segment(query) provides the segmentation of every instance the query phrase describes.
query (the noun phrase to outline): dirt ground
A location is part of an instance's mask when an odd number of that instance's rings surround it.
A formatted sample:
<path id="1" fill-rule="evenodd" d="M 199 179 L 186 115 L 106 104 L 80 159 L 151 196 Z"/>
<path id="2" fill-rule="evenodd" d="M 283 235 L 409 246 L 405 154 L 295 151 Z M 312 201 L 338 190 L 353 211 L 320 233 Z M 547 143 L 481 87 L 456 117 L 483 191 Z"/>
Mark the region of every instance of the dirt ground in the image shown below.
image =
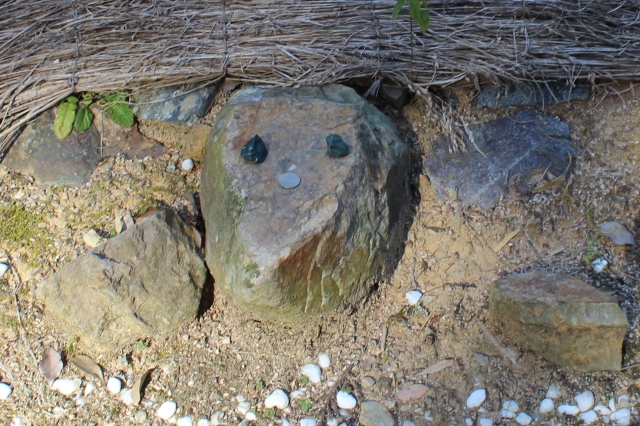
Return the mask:
<path id="1" fill-rule="evenodd" d="M 0 246 L 16 268 L 0 279 L 0 348 L 0 379 L 13 387 L 13 394 L 0 404 L 0 422 L 7 425 L 17 415 L 27 424 L 75 424 L 92 425 L 163 424 L 154 414 L 161 402 L 172 398 L 179 406 L 178 416 L 209 417 L 223 411 L 225 424 L 237 425 L 243 418 L 235 413 L 239 393 L 250 402 L 260 425 L 278 424 L 281 416 L 296 424 L 301 417 L 314 417 L 321 426 L 339 415 L 334 392 L 349 388 L 359 402 L 372 398 L 385 404 L 400 422 L 408 419 L 418 425 L 462 425 L 468 416 L 475 423 L 478 413 L 465 410 L 465 400 L 475 387 L 487 388 L 486 416 L 498 421 L 502 401 L 515 398 L 522 410 L 533 414 L 551 383 L 556 383 L 564 393 L 559 402 L 572 402 L 574 395 L 589 388 L 600 404 L 627 393 L 635 417 L 640 391 L 640 329 L 638 322 L 639 249 L 617 246 L 598 232 L 597 224 L 615 219 L 638 237 L 640 226 L 640 104 L 627 92 L 621 96 L 597 93 L 591 101 L 545 108 L 547 112 L 571 124 L 574 144 L 582 150 L 573 172 L 563 186 L 531 196 L 527 201 L 515 201 L 507 196 L 496 208 L 485 211 L 436 200 L 427 178 L 417 173 L 414 180 L 415 214 L 407 225 L 407 237 L 395 270 L 373 287 L 368 297 L 344 311 L 295 323 L 272 323 L 245 315 L 215 291 L 213 305 L 199 318 L 163 340 L 139 341 L 101 357 L 78 345 L 72 330 L 51 330 L 40 302 L 33 298 L 37 284 L 87 249 L 81 237 L 92 228 L 107 236 L 114 227 L 114 209 L 130 209 L 134 216 L 157 204 L 183 209 L 186 204 L 184 194 L 199 189 L 199 163 L 193 172 L 180 171 L 181 153 L 176 151 L 166 157 L 135 162 L 119 156 L 102 161 L 86 187 L 39 189 L 29 177 L 15 175 L 0 166 Z M 506 359 L 481 329 L 486 321 L 490 282 L 506 274 L 536 269 L 570 273 L 617 297 L 631 324 L 625 343 L 623 372 L 584 374 L 558 368 L 504 340 L 503 344 L 517 353 L 517 365 Z M 66 358 L 82 352 L 94 357 L 108 376 L 120 376 L 129 388 L 145 370 L 155 367 L 140 407 L 130 407 L 107 393 L 103 385 L 86 397 L 86 405 L 77 405 L 77 398 L 64 396 L 51 389 L 37 369 L 41 352 L 48 346 L 63 352 Z M 384 108 L 413 147 L 417 166 L 439 135 L 423 104 L 414 102 L 401 111 Z M 292 402 L 288 413 L 264 409 L 264 399 L 277 387 L 290 391 L 303 390 L 304 399 Z M 299 367 L 316 360 L 323 351 L 333 359 L 320 385 L 307 384 Z M 428 393 L 414 401 L 401 401 L 396 392 L 413 382 L 428 385 Z M 91 379 L 69 364 L 61 376 L 81 379 L 80 394 Z M 408 307 L 404 294 L 415 288 L 425 293 L 418 306 Z M 551 414 L 541 418 L 543 424 L 576 424 L 580 421 Z M 600 274 L 594 273 L 588 258 L 605 257 L 610 265 Z M 511 230 L 523 230 L 496 254 L 493 249 Z M 449 367 L 427 375 L 422 370 L 443 360 L 451 360 Z M 344 422 L 357 425 L 358 408 Z M 225 99 L 220 99 L 207 119 L 211 121 Z M 476 120 L 494 117 L 498 114 L 477 113 Z M 178 164 L 178 171 L 170 171 L 169 164 Z M 499 330 L 490 329 L 499 338 Z"/>

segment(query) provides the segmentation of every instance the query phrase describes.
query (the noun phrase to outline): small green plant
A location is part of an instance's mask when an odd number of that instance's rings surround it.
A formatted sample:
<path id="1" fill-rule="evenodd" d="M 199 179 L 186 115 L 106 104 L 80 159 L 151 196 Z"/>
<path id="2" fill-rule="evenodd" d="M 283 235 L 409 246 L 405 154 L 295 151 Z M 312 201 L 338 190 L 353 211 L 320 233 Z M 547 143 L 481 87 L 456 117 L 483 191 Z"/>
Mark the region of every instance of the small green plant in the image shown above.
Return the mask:
<path id="1" fill-rule="evenodd" d="M 135 349 L 139 352 L 140 352 L 148 348 L 149 347 L 148 343 L 143 340 L 137 340 L 135 344 Z"/>
<path id="2" fill-rule="evenodd" d="M 276 413 L 274 408 L 272 407 L 268 407 L 270 408 L 265 408 L 263 412 L 263 416 L 268 419 L 270 419 L 274 418 Z"/>
<path id="3" fill-rule="evenodd" d="M 587 242 L 588 242 L 585 253 L 584 257 L 585 261 L 590 262 L 599 257 L 600 257 L 600 253 L 597 248 L 598 238 L 596 237 L 588 237 Z"/>
<path id="4" fill-rule="evenodd" d="M 408 0 L 409 6 L 409 11 L 412 17 L 418 24 L 423 32 L 428 28 L 430 21 L 430 16 L 427 10 L 427 0 Z M 396 4 L 392 12 L 392 19 L 396 19 L 398 15 L 404 6 L 407 0 L 397 0 Z"/>
<path id="5" fill-rule="evenodd" d="M 266 387 L 266 385 L 264 381 L 262 380 L 257 380 L 256 383 L 256 389 L 259 390 L 264 390 Z"/>
<path id="6" fill-rule="evenodd" d="M 298 383 L 299 381 L 300 385 L 304 386 L 308 385 L 309 381 L 310 381 L 307 375 L 302 375 L 298 378 Z"/>
<path id="7" fill-rule="evenodd" d="M 79 338 L 74 336 L 68 339 L 65 346 L 65 351 L 67 355 L 72 355 L 76 353 L 77 349 L 77 345 L 79 341 Z"/>
<path id="8" fill-rule="evenodd" d="M 387 353 L 383 353 L 381 356 L 381 361 L 382 363 L 386 363 L 387 362 L 389 357 Z"/>
<path id="9" fill-rule="evenodd" d="M 341 390 L 344 392 L 350 394 L 354 391 L 353 387 L 349 385 L 346 385 L 341 388 Z"/>
<path id="10" fill-rule="evenodd" d="M 304 413 L 308 412 L 311 408 L 312 406 L 312 400 L 309 398 L 305 398 L 307 399 L 300 400 L 299 403 L 300 410 Z"/>
<path id="11" fill-rule="evenodd" d="M 93 103 L 97 101 L 101 103 L 104 107 L 105 114 L 118 125 L 125 127 L 129 127 L 133 125 L 134 121 L 134 114 L 127 102 L 128 95 L 121 92 L 117 92 L 101 96 L 88 92 L 84 92 L 79 97 L 72 95 L 62 101 L 57 109 L 53 127 L 54 133 L 58 139 L 65 139 L 75 129 L 80 132 L 84 132 L 90 127 L 93 122 L 94 116 L 89 107 Z"/>
<path id="12" fill-rule="evenodd" d="M 111 229 L 109 232 L 109 238 L 112 238 L 116 236 L 117 234 L 116 230 L 115 229 Z"/>

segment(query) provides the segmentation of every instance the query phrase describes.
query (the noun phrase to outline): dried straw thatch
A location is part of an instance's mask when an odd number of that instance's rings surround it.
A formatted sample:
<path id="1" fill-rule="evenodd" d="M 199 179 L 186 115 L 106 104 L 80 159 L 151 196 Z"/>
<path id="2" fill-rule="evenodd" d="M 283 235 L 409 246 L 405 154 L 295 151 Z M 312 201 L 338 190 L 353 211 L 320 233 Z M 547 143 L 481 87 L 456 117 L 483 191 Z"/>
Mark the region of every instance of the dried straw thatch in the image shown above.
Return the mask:
<path id="1" fill-rule="evenodd" d="M 640 76 L 640 3 L 636 0 L 430 0 L 431 27 L 423 34 L 404 12 L 395 22 L 390 15 L 396 0 L 267 0 L 243 1 L 221 0 L 5 0 L 0 3 L 0 99 L 2 104 L 0 127 L 0 152 L 6 147 L 10 137 L 21 125 L 74 92 L 125 89 L 137 90 L 186 82 L 206 81 L 229 75 L 247 82 L 275 85 L 324 84 L 359 77 L 392 79 L 422 94 L 429 86 L 466 82 L 473 85 L 480 78 L 543 81 L 560 78 L 579 79 L 591 78 L 626 79 Z"/>

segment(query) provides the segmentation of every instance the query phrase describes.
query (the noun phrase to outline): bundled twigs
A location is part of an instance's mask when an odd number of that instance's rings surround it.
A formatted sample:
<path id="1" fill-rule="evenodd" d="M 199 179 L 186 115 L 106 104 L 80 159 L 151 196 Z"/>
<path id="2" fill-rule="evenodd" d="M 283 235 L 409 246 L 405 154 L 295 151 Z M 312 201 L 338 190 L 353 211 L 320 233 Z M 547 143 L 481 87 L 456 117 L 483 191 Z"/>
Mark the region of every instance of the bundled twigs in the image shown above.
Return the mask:
<path id="1" fill-rule="evenodd" d="M 425 90 L 431 85 L 476 84 L 479 78 L 543 81 L 560 78 L 573 80 L 591 78 L 628 79 L 640 76 L 640 3 L 635 0 L 430 0 L 431 27 L 421 34 L 405 12 L 396 20 L 390 19 L 395 0 L 264 0 L 246 1 L 222 0 L 7 0 L 0 3 L 0 153 L 7 145 L 9 136 L 31 119 L 75 91 L 139 90 L 230 76 L 246 82 L 274 85 L 314 85 L 374 76 Z"/>

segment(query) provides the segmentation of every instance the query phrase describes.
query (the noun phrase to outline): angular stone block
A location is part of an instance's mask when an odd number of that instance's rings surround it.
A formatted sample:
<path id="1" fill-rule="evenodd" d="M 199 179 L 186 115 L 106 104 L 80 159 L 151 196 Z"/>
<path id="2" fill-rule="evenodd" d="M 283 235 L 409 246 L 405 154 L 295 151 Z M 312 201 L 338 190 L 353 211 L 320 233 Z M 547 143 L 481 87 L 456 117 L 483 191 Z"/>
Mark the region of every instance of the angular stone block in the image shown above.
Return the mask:
<path id="1" fill-rule="evenodd" d="M 588 284 L 572 276 L 539 271 L 508 276 L 494 282 L 491 289 L 490 314 L 502 333 L 511 341 L 526 347 L 549 361 L 561 366 L 585 372 L 604 370 L 617 370 L 621 369 L 622 353 L 622 343 L 628 327 L 627 319 L 614 298 L 600 291 Z"/>
<path id="2" fill-rule="evenodd" d="M 410 167 L 408 147 L 399 137 L 388 119 L 349 88 L 335 85 L 292 89 L 248 88 L 236 93 L 220 113 L 207 142 L 201 182 L 202 211 L 206 227 L 206 260 L 216 283 L 236 304 L 272 317 L 287 319 L 302 313 L 321 313 L 339 306 L 363 291 L 368 280 L 380 272 L 386 255 L 402 227 L 402 219 L 408 208 L 408 172 Z M 264 141 L 269 152 L 264 162 L 258 164 L 245 161 L 240 156 L 241 149 L 256 133 Z M 333 159 L 327 153 L 326 137 L 331 134 L 339 134 L 349 148 L 349 155 Z M 296 173 L 300 179 L 300 185 L 287 189 L 279 185 L 279 178 L 286 173 Z"/>
<path id="3" fill-rule="evenodd" d="M 52 322 L 54 326 L 68 334 L 78 336 L 82 345 L 95 352 L 108 352 L 143 338 L 164 336 L 179 327 L 183 322 L 196 316 L 207 274 L 206 267 L 190 234 L 188 226 L 172 211 L 164 211 L 154 215 L 63 266 L 52 276 L 37 287 L 37 297 L 44 301 L 46 319 Z"/>

